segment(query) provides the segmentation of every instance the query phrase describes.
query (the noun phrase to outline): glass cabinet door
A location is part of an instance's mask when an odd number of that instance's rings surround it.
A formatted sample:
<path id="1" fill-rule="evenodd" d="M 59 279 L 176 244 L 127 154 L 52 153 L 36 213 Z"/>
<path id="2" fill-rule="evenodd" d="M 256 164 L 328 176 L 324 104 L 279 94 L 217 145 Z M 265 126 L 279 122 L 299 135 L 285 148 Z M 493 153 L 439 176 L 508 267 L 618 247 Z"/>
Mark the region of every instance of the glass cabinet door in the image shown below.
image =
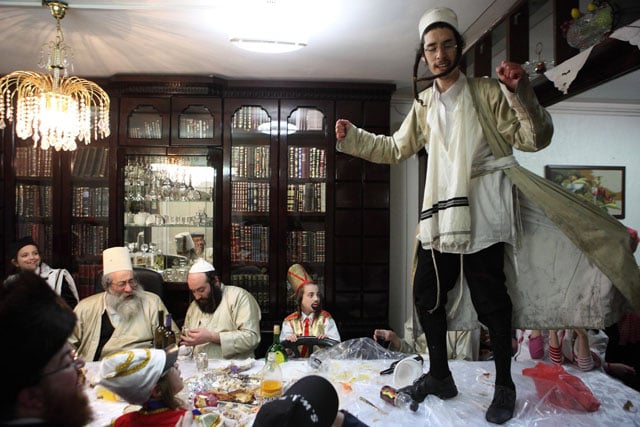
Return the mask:
<path id="1" fill-rule="evenodd" d="M 38 147 L 34 147 L 31 141 L 16 141 L 14 167 L 16 175 L 15 180 L 15 214 L 16 222 L 15 239 L 30 235 L 40 248 L 41 257 L 44 262 L 51 263 L 55 262 L 53 246 L 53 223 L 55 214 L 54 209 L 59 208 L 59 204 L 53 205 L 53 183 L 54 149 L 44 150 Z"/>
<path id="2" fill-rule="evenodd" d="M 71 256 L 78 268 L 74 275 L 77 288 L 81 298 L 91 295 L 95 292 L 95 279 L 102 268 L 102 251 L 108 247 L 110 235 L 109 230 L 110 204 L 109 173 L 109 157 L 110 151 L 107 143 L 94 142 L 90 145 L 81 145 L 71 155 L 70 171 L 71 199 L 70 221 L 71 233 Z"/>
<path id="3" fill-rule="evenodd" d="M 324 294 L 325 290 L 325 277 L 327 213 L 327 121 L 325 113 L 317 107 L 303 107 L 282 105 L 282 114 L 286 117 L 287 131 L 282 133 L 281 139 L 286 141 L 286 152 L 281 154 L 287 156 L 280 161 L 286 166 L 286 209 L 285 222 L 282 226 L 286 239 L 286 253 L 284 271 L 293 264 L 298 263 L 304 266 L 308 273 Z M 286 289 L 286 308 L 287 314 L 295 310 L 295 300 L 290 289 Z"/>
<path id="4" fill-rule="evenodd" d="M 277 111 L 274 104 L 270 109 L 266 106 L 245 105 L 232 103 L 231 128 L 231 136 L 230 183 L 231 187 L 230 208 L 230 284 L 242 287 L 252 293 L 261 307 L 263 313 L 268 313 L 274 308 L 275 300 L 271 298 L 270 283 L 271 265 L 274 261 L 272 256 L 275 218 L 277 214 L 274 201 L 277 196 L 276 181 L 277 174 L 273 174 L 275 160 L 273 142 L 277 140 Z M 276 130 L 272 132 L 274 125 Z"/>
<path id="5" fill-rule="evenodd" d="M 209 154 L 170 155 L 138 154 L 126 154 L 124 162 L 124 243 L 130 250 L 133 264 L 162 272 L 165 282 L 185 282 L 189 267 L 199 257 L 215 264 L 218 251 L 216 223 L 217 185 L 219 170 L 218 163 L 211 154 L 216 150 L 212 149 Z"/>

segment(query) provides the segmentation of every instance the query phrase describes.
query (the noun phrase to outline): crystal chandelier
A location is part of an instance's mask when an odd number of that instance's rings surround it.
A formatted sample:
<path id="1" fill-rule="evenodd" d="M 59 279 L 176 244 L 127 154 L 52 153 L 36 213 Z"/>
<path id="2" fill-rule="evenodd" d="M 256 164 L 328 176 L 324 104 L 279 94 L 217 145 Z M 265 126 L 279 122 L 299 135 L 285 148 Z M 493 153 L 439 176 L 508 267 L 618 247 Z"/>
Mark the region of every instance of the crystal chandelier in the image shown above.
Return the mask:
<path id="1" fill-rule="evenodd" d="M 15 118 L 15 131 L 17 136 L 22 139 L 32 138 L 35 148 L 40 141 L 40 147 L 45 150 L 52 146 L 57 150 L 73 150 L 77 149 L 76 140 L 89 144 L 93 135 L 94 140 L 110 136 L 109 121 L 109 112 L 110 100 L 105 91 L 93 82 L 80 78 L 68 75 L 68 68 L 72 68 L 73 51 L 65 42 L 59 21 L 64 17 L 68 5 L 64 2 L 43 0 L 43 4 L 49 6 L 51 14 L 56 20 L 56 39 L 42 46 L 39 67 L 49 69 L 49 74 L 30 71 L 15 71 L 0 78 L 0 129 L 4 129 L 7 122 L 12 122 Z"/>

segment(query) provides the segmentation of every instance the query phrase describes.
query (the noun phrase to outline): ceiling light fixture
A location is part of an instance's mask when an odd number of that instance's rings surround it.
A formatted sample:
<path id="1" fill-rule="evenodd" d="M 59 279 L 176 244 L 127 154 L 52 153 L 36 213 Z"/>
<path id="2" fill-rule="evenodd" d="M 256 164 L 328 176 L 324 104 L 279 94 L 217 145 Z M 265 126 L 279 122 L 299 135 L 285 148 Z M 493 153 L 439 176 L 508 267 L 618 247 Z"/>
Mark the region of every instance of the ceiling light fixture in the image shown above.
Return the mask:
<path id="1" fill-rule="evenodd" d="M 56 38 L 42 46 L 39 67 L 49 69 L 49 74 L 30 71 L 15 71 L 0 78 L 0 130 L 6 127 L 6 121 L 11 122 L 15 119 L 15 131 L 17 136 L 23 139 L 33 138 L 34 148 L 40 141 L 40 147 L 45 150 L 52 146 L 57 150 L 73 150 L 77 148 L 76 139 L 89 145 L 93 133 L 94 140 L 110 136 L 109 121 L 109 112 L 110 100 L 105 91 L 93 82 L 80 78 L 68 75 L 68 68 L 72 68 L 73 51 L 65 42 L 59 21 L 66 15 L 67 3 L 59 1 L 43 0 L 43 5 L 48 6 L 52 15 L 56 20 Z"/>
<path id="2" fill-rule="evenodd" d="M 249 0 L 241 1 L 235 0 L 233 6 L 228 32 L 230 42 L 243 49 L 254 52 L 274 54 L 296 51 L 307 45 L 307 29 L 304 23 L 309 19 L 308 11 L 305 11 L 299 0 Z"/>

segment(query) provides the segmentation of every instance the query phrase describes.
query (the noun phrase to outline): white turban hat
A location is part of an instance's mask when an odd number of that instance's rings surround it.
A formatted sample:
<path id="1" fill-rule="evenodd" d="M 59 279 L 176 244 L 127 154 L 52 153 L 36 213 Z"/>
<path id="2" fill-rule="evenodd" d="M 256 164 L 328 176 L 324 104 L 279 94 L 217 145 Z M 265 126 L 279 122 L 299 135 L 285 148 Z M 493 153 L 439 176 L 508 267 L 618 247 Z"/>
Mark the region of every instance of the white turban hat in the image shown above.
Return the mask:
<path id="1" fill-rule="evenodd" d="M 454 11 L 449 8 L 443 7 L 438 8 L 430 9 L 423 14 L 419 22 L 418 30 L 419 32 L 419 38 L 421 39 L 427 27 L 437 22 L 441 22 L 446 23 L 450 25 L 458 32 L 458 24 L 457 17 Z"/>
<path id="2" fill-rule="evenodd" d="M 103 274 L 106 275 L 113 272 L 126 270 L 133 271 L 129 250 L 124 247 L 114 247 L 103 250 Z"/>

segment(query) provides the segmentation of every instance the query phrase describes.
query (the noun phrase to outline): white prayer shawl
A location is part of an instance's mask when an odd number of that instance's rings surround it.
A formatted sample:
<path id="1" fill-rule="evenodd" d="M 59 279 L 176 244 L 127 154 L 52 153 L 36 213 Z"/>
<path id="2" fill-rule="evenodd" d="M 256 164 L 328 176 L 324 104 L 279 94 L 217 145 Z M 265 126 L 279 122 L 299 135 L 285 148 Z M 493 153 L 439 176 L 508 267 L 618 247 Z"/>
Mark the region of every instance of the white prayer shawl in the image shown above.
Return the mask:
<path id="1" fill-rule="evenodd" d="M 482 132 L 465 79 L 461 79 L 448 90 L 454 93 L 447 93 L 449 100 L 446 106 L 443 98 L 437 90 L 433 90 L 433 103 L 427 114 L 427 122 L 431 131 L 428 146 L 428 161 L 423 206 L 420 216 L 420 240 L 425 249 L 433 248 L 442 252 L 464 253 L 469 248 L 471 237 L 471 218 L 469 206 L 469 197 L 473 158 L 483 141 Z"/>

